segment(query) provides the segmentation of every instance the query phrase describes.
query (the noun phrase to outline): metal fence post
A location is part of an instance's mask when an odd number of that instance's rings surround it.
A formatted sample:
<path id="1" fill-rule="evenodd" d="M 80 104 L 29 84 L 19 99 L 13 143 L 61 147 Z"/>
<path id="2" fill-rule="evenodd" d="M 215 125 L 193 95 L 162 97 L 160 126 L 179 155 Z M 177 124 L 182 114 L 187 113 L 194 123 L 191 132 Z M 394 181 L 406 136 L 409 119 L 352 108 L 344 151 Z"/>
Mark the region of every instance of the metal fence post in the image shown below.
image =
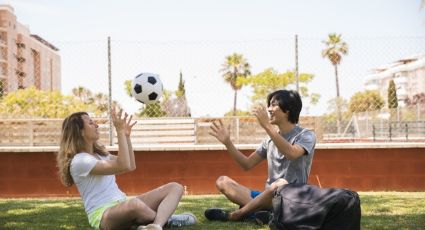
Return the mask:
<path id="1" fill-rule="evenodd" d="M 299 91 L 299 77 L 298 60 L 298 36 L 296 33 L 295 38 L 295 69 L 296 85 L 296 89 L 298 93 Z"/>
<path id="2" fill-rule="evenodd" d="M 29 138 L 30 146 L 34 146 L 34 127 L 32 119 L 31 121 L 30 119 L 28 127 L 30 135 L 29 134 Z"/>
<path id="3" fill-rule="evenodd" d="M 112 146 L 113 144 L 113 134 L 112 117 L 111 113 L 112 105 L 112 99 L 111 80 L 111 43 L 109 35 L 108 38 L 107 46 L 108 52 L 108 97 L 109 95 L 108 102 L 108 109 L 109 127 L 109 145 Z"/>
<path id="4" fill-rule="evenodd" d="M 239 143 L 240 135 L 240 128 L 239 117 L 234 117 L 235 123 L 235 136 L 236 134 L 235 139 L 236 139 L 235 142 L 238 143 Z"/>
<path id="5" fill-rule="evenodd" d="M 408 125 L 409 124 L 405 123 L 405 128 L 406 140 L 408 140 Z"/>

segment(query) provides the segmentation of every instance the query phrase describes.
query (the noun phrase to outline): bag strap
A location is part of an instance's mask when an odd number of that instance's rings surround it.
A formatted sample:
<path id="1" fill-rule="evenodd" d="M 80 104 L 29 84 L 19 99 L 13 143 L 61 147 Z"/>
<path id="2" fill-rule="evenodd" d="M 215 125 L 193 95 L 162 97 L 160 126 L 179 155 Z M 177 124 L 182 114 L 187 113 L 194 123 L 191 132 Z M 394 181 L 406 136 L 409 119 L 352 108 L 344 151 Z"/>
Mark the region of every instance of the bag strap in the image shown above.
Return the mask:
<path id="1" fill-rule="evenodd" d="M 311 131 L 308 129 L 304 128 L 300 131 L 302 132 L 300 132 L 293 137 L 291 138 L 290 142 L 292 145 L 296 142 L 295 141 L 297 138 L 298 137 L 302 134 L 308 131 Z"/>
<path id="2" fill-rule="evenodd" d="M 283 214 L 282 209 L 282 204 L 283 206 L 282 197 L 280 193 L 280 192 L 283 188 L 285 185 L 281 186 L 280 186 L 274 190 L 274 195 L 272 201 L 272 215 L 269 221 L 268 225 L 270 229 L 271 230 L 286 230 L 286 229 L 281 222 L 280 224 L 280 217 L 281 219 Z"/>

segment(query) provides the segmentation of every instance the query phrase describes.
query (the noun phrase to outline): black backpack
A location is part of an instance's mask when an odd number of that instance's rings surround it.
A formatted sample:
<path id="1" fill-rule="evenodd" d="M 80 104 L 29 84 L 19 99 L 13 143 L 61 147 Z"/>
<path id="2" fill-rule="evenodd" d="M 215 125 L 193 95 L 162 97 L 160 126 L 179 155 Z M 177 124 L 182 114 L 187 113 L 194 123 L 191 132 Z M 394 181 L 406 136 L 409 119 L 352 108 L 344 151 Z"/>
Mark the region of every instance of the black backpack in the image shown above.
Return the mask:
<path id="1" fill-rule="evenodd" d="M 314 185 L 300 184 L 288 184 L 279 187 L 275 192 L 273 200 L 273 213 L 269 223 L 270 229 L 275 230 L 298 230 L 306 229 L 311 230 L 316 229 L 331 230 L 335 229 L 342 230 L 360 230 L 361 209 L 359 195 L 353 191 L 345 189 L 329 188 L 320 188 Z"/>

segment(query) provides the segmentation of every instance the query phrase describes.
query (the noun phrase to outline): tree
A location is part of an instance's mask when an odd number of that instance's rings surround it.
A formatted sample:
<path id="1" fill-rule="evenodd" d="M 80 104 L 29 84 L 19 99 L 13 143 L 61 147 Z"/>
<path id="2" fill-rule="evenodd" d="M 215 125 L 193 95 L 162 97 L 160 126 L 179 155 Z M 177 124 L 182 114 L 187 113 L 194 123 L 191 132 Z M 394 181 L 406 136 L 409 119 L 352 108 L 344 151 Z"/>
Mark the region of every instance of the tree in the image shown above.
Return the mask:
<path id="1" fill-rule="evenodd" d="M 406 98 L 404 101 L 407 107 L 411 108 L 415 108 L 416 112 L 416 119 L 420 119 L 418 118 L 422 116 L 420 114 L 425 112 L 425 93 L 420 93 L 413 95 L 412 98 Z M 406 118 L 404 115 L 403 118 Z"/>
<path id="2" fill-rule="evenodd" d="M 172 97 L 162 104 L 163 106 L 164 111 L 170 116 L 177 117 L 190 117 L 191 115 L 190 109 L 188 105 L 185 93 L 185 82 L 183 79 L 182 71 L 180 71 L 180 76 L 177 90 L 175 92 L 176 98 Z"/>
<path id="3" fill-rule="evenodd" d="M 142 104 L 145 106 L 141 106 L 138 113 L 136 113 L 137 116 L 142 117 L 163 117 L 167 115 L 168 114 L 164 111 L 159 103 L 154 103 L 152 104 Z M 124 83 L 124 87 L 128 96 L 132 98 L 131 90 L 132 80 L 126 80 Z M 170 93 L 165 90 L 164 90 L 163 94 L 164 102 L 169 98 Z"/>
<path id="4" fill-rule="evenodd" d="M 252 114 L 248 111 L 243 111 L 238 109 L 236 115 L 237 116 L 249 116 Z M 224 114 L 225 117 L 234 116 L 233 113 L 234 115 L 234 111 L 232 110 L 229 111 Z"/>
<path id="5" fill-rule="evenodd" d="M 100 114 L 95 114 L 98 116 L 102 114 L 105 115 L 106 115 L 108 111 L 108 103 L 109 103 L 107 95 L 99 92 L 100 93 L 95 93 L 93 97 L 90 99 L 96 108 L 96 111 Z M 113 100 L 112 104 L 113 107 L 117 105 L 117 102 Z"/>
<path id="6" fill-rule="evenodd" d="M 96 116 L 106 116 L 108 111 L 108 103 L 109 103 L 108 99 L 108 95 L 105 94 L 100 92 L 98 93 L 93 93 L 88 89 L 84 87 L 80 86 L 79 86 L 72 89 L 72 94 L 84 103 L 88 105 L 94 106 L 94 112 Z M 117 101 L 112 101 L 112 106 L 120 108 L 121 107 Z"/>
<path id="7" fill-rule="evenodd" d="M 341 34 L 337 35 L 336 33 L 332 33 L 328 35 L 328 40 L 322 42 L 326 45 L 326 47 L 322 52 L 322 57 L 329 59 L 331 63 L 334 67 L 335 74 L 336 90 L 337 98 L 339 98 L 335 101 L 338 103 L 340 100 L 339 101 L 340 95 L 339 81 L 338 72 L 338 66 L 341 62 L 342 58 L 342 55 L 347 55 L 348 53 L 348 46 L 341 38 Z M 338 135 L 341 131 L 341 106 L 337 104 L 336 109 L 337 111 L 337 129 Z"/>
<path id="8" fill-rule="evenodd" d="M 251 74 L 250 70 L 250 66 L 246 59 L 244 58 L 242 54 L 233 53 L 233 54 L 225 57 L 225 61 L 222 66 L 221 72 L 223 73 L 223 77 L 225 81 L 229 83 L 234 91 L 233 114 L 235 117 L 237 113 L 237 91 L 241 89 L 242 87 L 243 86 L 237 83 L 238 78 L 245 78 Z"/>
<path id="9" fill-rule="evenodd" d="M 4 95 L 0 102 L 0 114 L 4 117 L 10 117 L 17 118 L 21 117 L 42 118 L 63 118 L 74 112 L 81 111 L 94 112 L 93 108 L 90 104 L 86 104 L 74 96 L 67 96 L 63 95 L 58 91 L 41 91 L 32 86 L 25 89 L 20 89 L 16 91 L 10 92 L 6 95 Z"/>
<path id="10" fill-rule="evenodd" d="M 396 110 L 398 107 L 398 102 L 396 90 L 396 86 L 393 79 L 389 83 L 388 89 L 387 100 L 388 107 L 390 110 L 390 119 L 393 120 L 397 111 Z"/>
<path id="11" fill-rule="evenodd" d="M 394 109 L 398 107 L 398 101 L 397 97 L 396 86 L 394 80 L 392 80 L 389 82 L 388 93 L 388 99 L 387 97 L 388 107 L 390 109 Z"/>
<path id="12" fill-rule="evenodd" d="M 353 95 L 350 100 L 349 104 L 349 108 L 350 112 L 354 113 L 359 112 L 374 111 L 382 109 L 384 105 L 384 100 L 377 91 L 365 90 L 367 91 L 362 92 L 358 92 Z"/>
<path id="13" fill-rule="evenodd" d="M 253 90 L 253 95 L 251 98 L 253 104 L 260 103 L 265 101 L 268 94 L 279 89 L 285 88 L 289 85 L 297 83 L 294 72 L 289 71 L 280 73 L 272 68 L 268 68 L 263 71 L 255 75 L 253 75 L 243 78 L 238 79 L 238 84 L 251 86 Z M 316 104 L 320 96 L 319 94 L 310 94 L 306 85 L 313 80 L 314 76 L 313 74 L 301 73 L 299 76 L 299 82 L 303 84 L 300 87 L 300 95 L 304 98 L 308 97 L 311 104 Z"/>
<path id="14" fill-rule="evenodd" d="M 177 98 L 181 98 L 184 97 L 185 99 L 185 81 L 183 80 L 182 71 L 180 71 L 180 76 L 179 81 L 178 88 L 175 94 L 176 94 Z"/>
<path id="15" fill-rule="evenodd" d="M 125 91 L 129 97 L 133 97 L 132 96 L 131 92 L 132 80 L 126 80 L 124 83 L 124 87 Z"/>
<path id="16" fill-rule="evenodd" d="M 72 91 L 73 95 L 79 98 L 85 103 L 89 104 L 93 94 L 90 90 L 82 86 L 79 86 L 72 89 Z"/>
<path id="17" fill-rule="evenodd" d="M 330 113 L 327 113 L 322 116 L 322 118 L 323 122 L 328 123 L 334 123 L 336 119 L 337 121 L 336 107 L 340 105 L 341 111 L 347 111 L 348 104 L 346 100 L 342 98 L 333 98 L 329 100 L 328 99 L 327 105 L 328 103 L 327 111 L 330 111 Z M 325 131 L 327 132 L 335 132 L 335 130 L 331 129 L 329 130 Z M 332 128 L 335 126 L 324 125 L 328 128 Z"/>
<path id="18" fill-rule="evenodd" d="M 79 97 L 74 95 L 64 95 L 57 91 L 45 91 L 37 90 L 34 86 L 24 89 L 20 89 L 16 91 L 10 92 L 2 97 L 0 101 L 0 115 L 7 117 L 15 117 L 63 118 L 74 112 L 85 111 L 95 114 L 97 116 L 105 116 L 107 112 L 107 96 L 101 93 L 96 94 L 90 98 L 83 97 Z M 79 87 L 83 92 L 89 92 L 89 90 Z M 112 101 L 116 107 L 120 107 L 116 101 Z"/>
<path id="19" fill-rule="evenodd" d="M 414 96 L 410 99 L 411 98 L 407 98 L 406 97 L 405 102 L 407 106 L 412 106 L 420 104 L 425 104 L 425 93 L 420 93 L 413 95 Z"/>
<path id="20" fill-rule="evenodd" d="M 167 115 L 167 113 L 166 112 L 162 110 L 161 105 L 158 103 L 155 103 L 151 104 L 146 104 L 144 108 L 139 109 L 139 111 L 136 115 L 140 117 L 163 117 Z"/>

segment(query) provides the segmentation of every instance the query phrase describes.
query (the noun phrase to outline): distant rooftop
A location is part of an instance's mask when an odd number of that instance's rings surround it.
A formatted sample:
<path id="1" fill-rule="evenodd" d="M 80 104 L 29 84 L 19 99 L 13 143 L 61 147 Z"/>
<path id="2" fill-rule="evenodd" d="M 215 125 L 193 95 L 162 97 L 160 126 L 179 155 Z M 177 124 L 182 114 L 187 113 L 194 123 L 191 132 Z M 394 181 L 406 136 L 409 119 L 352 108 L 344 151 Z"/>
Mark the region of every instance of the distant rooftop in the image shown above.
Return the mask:
<path id="1" fill-rule="evenodd" d="M 416 55 L 411 55 L 407 57 L 403 58 L 400 59 L 391 63 L 382 65 L 378 67 L 372 69 L 372 71 L 377 73 L 382 72 L 388 69 L 393 68 L 397 66 L 410 63 L 425 58 L 425 54 L 414 54 Z"/>
<path id="2" fill-rule="evenodd" d="M 0 4 L 0 10 L 8 10 L 13 13 L 14 12 L 14 8 L 12 6 L 5 4 Z"/>
<path id="3" fill-rule="evenodd" d="M 33 34 L 29 35 L 42 43 L 47 46 L 56 51 L 59 51 L 59 49 L 50 43 L 39 36 L 35 34 Z"/>

